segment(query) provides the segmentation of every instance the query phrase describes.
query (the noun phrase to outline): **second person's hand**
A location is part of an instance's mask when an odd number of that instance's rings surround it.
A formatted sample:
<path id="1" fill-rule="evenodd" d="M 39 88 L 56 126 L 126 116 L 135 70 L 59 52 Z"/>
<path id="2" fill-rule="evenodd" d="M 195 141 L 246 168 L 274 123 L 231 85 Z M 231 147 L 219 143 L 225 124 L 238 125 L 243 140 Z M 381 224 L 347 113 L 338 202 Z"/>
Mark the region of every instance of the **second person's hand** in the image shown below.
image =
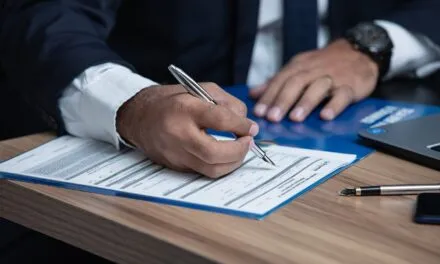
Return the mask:
<path id="1" fill-rule="evenodd" d="M 330 96 L 330 100 L 319 114 L 325 120 L 332 120 L 344 110 L 347 106 L 364 98 L 372 93 L 376 85 L 379 73 L 377 64 L 366 55 L 354 49 L 348 41 L 340 39 L 323 49 L 302 53 L 295 57 L 271 80 L 266 84 L 251 90 L 251 96 L 259 100 L 253 111 L 256 116 L 265 117 L 272 122 L 279 122 L 287 115 L 293 121 L 301 122 L 323 101 Z"/>

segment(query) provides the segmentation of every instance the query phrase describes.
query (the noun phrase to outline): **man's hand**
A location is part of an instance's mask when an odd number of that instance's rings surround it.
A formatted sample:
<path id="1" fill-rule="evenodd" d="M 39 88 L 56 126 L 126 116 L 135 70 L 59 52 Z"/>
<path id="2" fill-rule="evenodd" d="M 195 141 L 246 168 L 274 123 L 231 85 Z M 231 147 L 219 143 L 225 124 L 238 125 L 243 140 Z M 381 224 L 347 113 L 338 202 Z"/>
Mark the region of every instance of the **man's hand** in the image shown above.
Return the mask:
<path id="1" fill-rule="evenodd" d="M 321 119 L 332 120 L 350 104 L 366 97 L 371 94 L 376 85 L 378 77 L 378 66 L 367 56 L 352 48 L 348 41 L 342 39 L 334 42 L 324 49 L 302 53 L 295 57 L 272 79 L 266 84 L 251 91 L 251 96 L 259 99 L 254 109 L 255 116 L 266 117 L 271 121 L 277 122 L 283 119 L 290 109 L 295 106 L 289 114 L 289 118 L 294 121 L 303 121 L 317 105 L 330 96 L 331 98 L 320 113 Z"/>
<path id="2" fill-rule="evenodd" d="M 139 148 L 153 161 L 179 171 L 195 171 L 207 176 L 215 178 L 226 174 L 238 168 L 249 150 L 252 138 L 258 133 L 258 126 L 252 121 L 246 118 L 246 106 L 237 99 L 228 94 L 215 84 L 201 84 L 214 97 L 219 105 L 214 105 L 189 95 L 181 85 L 160 86 L 147 88 L 140 92 L 122 106 L 118 112 L 117 123 L 117 129 L 121 136 Z M 235 133 L 239 138 L 232 141 L 218 141 L 204 131 L 208 128 Z"/>

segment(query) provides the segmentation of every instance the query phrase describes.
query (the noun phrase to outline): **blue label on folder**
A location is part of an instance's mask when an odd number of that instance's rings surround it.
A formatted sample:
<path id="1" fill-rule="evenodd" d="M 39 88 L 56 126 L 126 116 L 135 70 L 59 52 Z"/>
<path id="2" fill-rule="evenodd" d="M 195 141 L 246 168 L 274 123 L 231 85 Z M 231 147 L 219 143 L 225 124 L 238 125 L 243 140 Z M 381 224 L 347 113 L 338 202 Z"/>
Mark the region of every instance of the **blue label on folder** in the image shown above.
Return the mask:
<path id="1" fill-rule="evenodd" d="M 368 129 L 367 128 L 367 132 L 374 135 L 377 135 L 386 133 L 386 130 L 382 128 L 378 127 L 373 127 Z"/>

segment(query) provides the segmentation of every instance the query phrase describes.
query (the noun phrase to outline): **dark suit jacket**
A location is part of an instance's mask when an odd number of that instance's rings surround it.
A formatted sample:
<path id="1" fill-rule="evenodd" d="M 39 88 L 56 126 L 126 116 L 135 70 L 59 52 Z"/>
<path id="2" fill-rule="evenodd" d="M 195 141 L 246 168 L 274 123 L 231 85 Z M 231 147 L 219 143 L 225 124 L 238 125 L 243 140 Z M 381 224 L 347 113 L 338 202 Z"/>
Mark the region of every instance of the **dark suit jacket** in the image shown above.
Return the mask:
<path id="1" fill-rule="evenodd" d="M 43 118 L 47 124 L 62 131 L 62 124 L 57 108 L 57 101 L 64 88 L 79 74 L 88 67 L 105 62 L 116 62 L 127 66 L 145 76 L 162 83 L 174 82 L 167 70 L 167 65 L 173 63 L 185 69 L 199 81 L 213 81 L 223 85 L 245 82 L 257 26 L 258 0 L 125 0 L 3 0 L 4 5 L 1 11 L 0 52 L 1 67 L 4 75 L 0 95 L 8 95 L 8 109 L 14 111 L 17 99 L 9 99 L 13 97 L 24 99 L 28 105 L 23 111 Z M 370 21 L 374 19 L 383 19 L 395 22 L 413 32 L 424 34 L 439 45 L 440 43 L 440 0 L 329 0 L 329 11 L 328 24 L 332 38 L 338 38 L 346 30 L 361 21 Z M 303 39 L 288 43 L 309 43 L 296 50 L 313 49 L 315 44 L 305 34 Z M 298 25 L 284 24 L 287 32 L 298 29 Z M 316 17 L 316 9 L 303 13 L 304 17 Z M 293 55 L 292 50 L 283 54 L 286 59 Z M 285 17 L 289 17 L 291 10 L 285 9 Z M 24 120 L 33 120 L 29 115 L 25 114 Z M 317 32 L 309 32 L 312 37 Z"/>

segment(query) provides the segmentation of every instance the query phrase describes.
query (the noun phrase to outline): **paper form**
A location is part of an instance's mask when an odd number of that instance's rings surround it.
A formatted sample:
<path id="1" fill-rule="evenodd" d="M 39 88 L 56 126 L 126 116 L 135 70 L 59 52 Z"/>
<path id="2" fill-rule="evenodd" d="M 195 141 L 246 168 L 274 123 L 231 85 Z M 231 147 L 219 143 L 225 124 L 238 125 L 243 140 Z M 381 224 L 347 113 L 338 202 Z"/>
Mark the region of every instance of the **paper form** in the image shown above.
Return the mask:
<path id="1" fill-rule="evenodd" d="M 337 170 L 353 162 L 357 156 L 353 155 L 325 152 L 272 145 L 264 149 L 277 166 L 271 167 L 252 153 L 248 153 L 241 167 L 227 176 L 214 180 L 195 173 L 183 173 L 170 170 L 148 160 L 143 154 L 131 149 L 117 151 L 111 144 L 68 136 L 63 136 L 32 150 L 0 164 L 0 173 L 4 178 L 52 184 L 63 187 L 143 199 L 202 209 L 255 217 L 260 217 L 328 177 Z"/>

